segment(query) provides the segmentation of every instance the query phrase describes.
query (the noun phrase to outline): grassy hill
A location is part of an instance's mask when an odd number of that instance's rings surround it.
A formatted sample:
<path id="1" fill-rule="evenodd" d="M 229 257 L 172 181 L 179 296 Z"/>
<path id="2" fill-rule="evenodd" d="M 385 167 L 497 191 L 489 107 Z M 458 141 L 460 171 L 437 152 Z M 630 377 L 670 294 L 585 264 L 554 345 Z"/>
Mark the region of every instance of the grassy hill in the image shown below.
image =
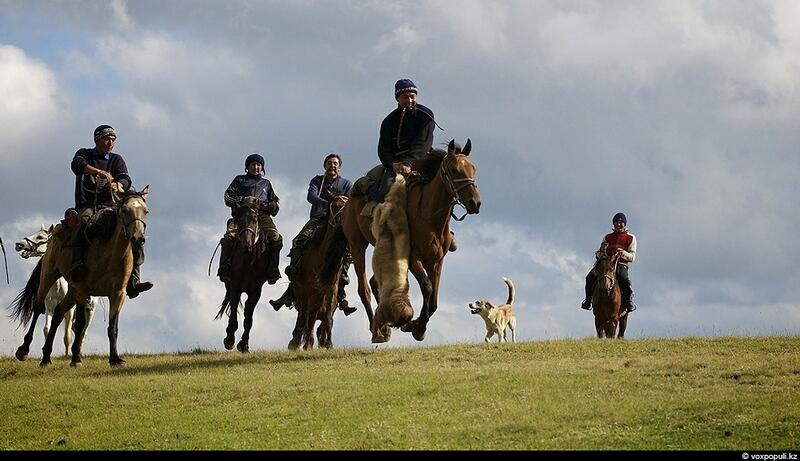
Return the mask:
<path id="1" fill-rule="evenodd" d="M 800 434 L 800 338 L 794 337 L 749 338 L 610 340 L 566 340 L 497 345 L 476 344 L 438 347 L 379 349 L 339 349 L 308 352 L 197 352 L 166 355 L 127 355 L 127 367 L 111 370 L 105 356 L 87 356 L 81 369 L 70 369 L 68 359 L 58 357 L 49 368 L 41 369 L 36 358 L 20 364 L 11 357 L 0 357 L 0 447 L 4 449 L 435 449 L 655 449 L 712 449 L 757 450 L 796 449 Z"/>

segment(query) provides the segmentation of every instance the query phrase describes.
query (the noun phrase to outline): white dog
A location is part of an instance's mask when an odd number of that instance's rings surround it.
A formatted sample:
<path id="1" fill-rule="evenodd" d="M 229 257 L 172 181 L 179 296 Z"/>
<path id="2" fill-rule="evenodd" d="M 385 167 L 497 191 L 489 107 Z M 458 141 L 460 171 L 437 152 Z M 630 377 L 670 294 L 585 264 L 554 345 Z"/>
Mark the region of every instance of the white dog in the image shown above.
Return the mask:
<path id="1" fill-rule="evenodd" d="M 507 342 L 506 327 L 511 330 L 512 342 L 515 342 L 515 333 L 517 324 L 515 315 L 513 311 L 513 304 L 515 293 L 514 286 L 510 278 L 502 278 L 508 287 L 508 298 L 505 304 L 496 306 L 487 300 L 477 300 L 469 305 L 472 314 L 479 314 L 485 323 L 487 331 L 485 338 L 485 342 L 489 343 L 492 336 L 497 335 L 499 342 Z"/>

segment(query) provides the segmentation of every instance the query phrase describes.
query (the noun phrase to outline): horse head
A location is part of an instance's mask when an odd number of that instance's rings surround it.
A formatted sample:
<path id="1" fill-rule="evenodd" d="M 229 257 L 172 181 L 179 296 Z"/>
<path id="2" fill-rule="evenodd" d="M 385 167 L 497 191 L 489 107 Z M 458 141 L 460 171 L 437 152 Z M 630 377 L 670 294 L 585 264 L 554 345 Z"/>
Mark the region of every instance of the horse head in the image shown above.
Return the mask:
<path id="1" fill-rule="evenodd" d="M 471 151 L 471 140 L 468 138 L 463 150 L 453 139 L 449 142 L 446 155 L 441 164 L 441 171 L 444 177 L 444 181 L 450 189 L 456 202 L 462 205 L 466 210 L 468 214 L 478 214 L 481 205 L 480 194 L 475 183 L 475 179 L 476 166 L 467 158 Z"/>
<path id="2" fill-rule="evenodd" d="M 597 273 L 599 277 L 598 284 L 599 289 L 603 291 L 606 296 L 610 296 L 616 285 L 616 279 L 615 274 L 617 262 L 619 257 L 619 253 L 616 253 L 610 257 L 604 252 L 598 257 L 597 269 Z"/>
<path id="3" fill-rule="evenodd" d="M 27 259 L 31 257 L 40 257 L 47 251 L 47 244 L 55 228 L 52 224 L 48 230 L 43 224 L 41 228 L 35 233 L 29 236 L 25 237 L 21 240 L 15 243 L 15 250 L 20 253 L 20 254 L 23 259 Z"/>
<path id="4" fill-rule="evenodd" d="M 256 197 L 249 196 L 240 198 L 236 202 L 234 210 L 234 218 L 238 232 L 237 236 L 241 244 L 250 251 L 258 239 L 259 233 L 259 222 L 258 217 L 259 199 Z"/>
<path id="5" fill-rule="evenodd" d="M 146 204 L 146 198 L 149 192 L 149 184 L 140 192 L 133 190 L 125 192 L 114 192 L 114 198 L 117 204 L 117 225 L 121 226 L 122 232 L 126 239 L 141 244 L 145 242 L 146 221 L 148 212 L 148 208 Z"/>

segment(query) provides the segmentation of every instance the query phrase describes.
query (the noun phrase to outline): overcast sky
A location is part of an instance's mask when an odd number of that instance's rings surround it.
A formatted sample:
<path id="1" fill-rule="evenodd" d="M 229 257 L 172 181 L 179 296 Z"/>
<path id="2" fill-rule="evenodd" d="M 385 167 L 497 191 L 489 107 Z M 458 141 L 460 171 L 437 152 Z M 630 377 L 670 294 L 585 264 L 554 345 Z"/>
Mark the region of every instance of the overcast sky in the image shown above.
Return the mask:
<path id="1" fill-rule="evenodd" d="M 121 316 L 119 346 L 122 352 L 171 352 L 195 348 L 221 349 L 226 321 L 212 320 L 224 295 L 224 286 L 205 271 L 229 214 L 221 195 L 250 152 L 262 153 L 282 206 L 275 221 L 287 245 L 306 221 L 310 205 L 304 200 L 309 179 L 322 171 L 322 158 L 331 151 L 343 156 L 342 175 L 354 181 L 376 163 L 379 122 L 394 108 L 393 83 L 407 77 L 419 86 L 419 102 L 431 108 L 444 131 L 436 130 L 434 144 L 472 140 L 482 212 L 453 225 L 460 249 L 446 257 L 439 306 L 422 344 L 397 331 L 388 347 L 483 341 L 484 323 L 466 307 L 475 298 L 505 301 L 504 275 L 517 284 L 518 341 L 593 337 L 593 315 L 580 309 L 585 275 L 614 212 L 623 211 L 640 247 L 630 271 L 639 308 L 630 318 L 628 338 L 657 337 L 792 334 L 800 333 L 800 285 L 798 279 L 800 212 L 800 3 L 795 1 L 366 1 L 0 1 L 0 233 L 8 253 L 10 285 L 0 285 L 0 299 L 5 307 L 24 286 L 36 261 L 24 261 L 12 250 L 14 241 L 58 220 L 73 203 L 74 176 L 68 167 L 76 149 L 93 146 L 92 130 L 108 122 L 118 133 L 116 152 L 124 156 L 137 189 L 150 184 L 147 257 L 141 274 L 156 287 L 126 304 Z M 284 349 L 294 322 L 295 310 L 273 311 L 265 300 L 281 295 L 285 281 L 266 287 L 255 314 L 251 349 Z M 350 302 L 360 309 L 352 316 L 336 315 L 333 340 L 339 347 L 370 347 L 370 337 L 351 271 Z M 85 350 L 107 355 L 107 301 L 96 312 Z M 25 333 L 7 320 L 0 323 L 0 354 L 12 355 Z M 37 356 L 43 343 L 41 320 L 30 351 Z M 418 287 L 412 280 L 411 293 L 416 312 L 422 307 Z"/>

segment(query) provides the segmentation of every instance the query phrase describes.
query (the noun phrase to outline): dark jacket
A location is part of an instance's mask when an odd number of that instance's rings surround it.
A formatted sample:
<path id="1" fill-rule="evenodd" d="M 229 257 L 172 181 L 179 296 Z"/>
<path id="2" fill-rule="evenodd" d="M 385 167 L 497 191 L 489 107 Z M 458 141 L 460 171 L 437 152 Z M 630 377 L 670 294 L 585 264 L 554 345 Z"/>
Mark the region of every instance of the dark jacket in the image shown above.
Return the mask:
<path id="1" fill-rule="evenodd" d="M 244 174 L 235 177 L 225 192 L 224 197 L 225 204 L 233 209 L 235 208 L 235 200 L 242 197 L 251 196 L 259 198 L 260 202 L 260 210 L 267 213 L 272 216 L 278 215 L 279 207 L 279 199 L 274 192 L 270 181 L 262 176 L 256 176 L 248 174 Z M 273 201 L 276 205 L 273 211 L 269 211 L 268 204 Z"/>
<path id="2" fill-rule="evenodd" d="M 120 183 L 126 191 L 131 187 L 132 181 L 128 173 L 126 163 L 120 155 L 113 153 L 101 154 L 93 148 L 81 148 L 75 154 L 71 163 L 71 169 L 76 176 L 75 189 L 75 209 L 97 206 L 113 206 L 113 201 L 109 187 L 105 183 L 105 179 L 84 173 L 84 169 L 87 164 L 110 173 L 116 182 Z M 98 179 L 101 179 L 101 183 L 97 184 Z"/>
<path id="3" fill-rule="evenodd" d="M 430 151 L 433 143 L 433 133 L 435 125 L 433 112 L 423 105 L 417 104 L 413 109 L 404 109 L 399 107 L 386 116 L 381 125 L 378 147 L 378 155 L 382 164 L 390 169 L 392 163 L 410 159 L 417 159 L 422 157 Z"/>
<path id="4" fill-rule="evenodd" d="M 349 195 L 352 185 L 351 181 L 340 176 L 330 183 L 326 181 L 323 186 L 324 175 L 318 175 L 310 180 L 308 191 L 307 200 L 312 205 L 309 218 L 316 219 L 324 219 L 327 213 L 328 206 L 333 197 L 339 195 Z M 321 190 L 329 190 L 333 195 L 327 194 L 322 194 Z"/>

